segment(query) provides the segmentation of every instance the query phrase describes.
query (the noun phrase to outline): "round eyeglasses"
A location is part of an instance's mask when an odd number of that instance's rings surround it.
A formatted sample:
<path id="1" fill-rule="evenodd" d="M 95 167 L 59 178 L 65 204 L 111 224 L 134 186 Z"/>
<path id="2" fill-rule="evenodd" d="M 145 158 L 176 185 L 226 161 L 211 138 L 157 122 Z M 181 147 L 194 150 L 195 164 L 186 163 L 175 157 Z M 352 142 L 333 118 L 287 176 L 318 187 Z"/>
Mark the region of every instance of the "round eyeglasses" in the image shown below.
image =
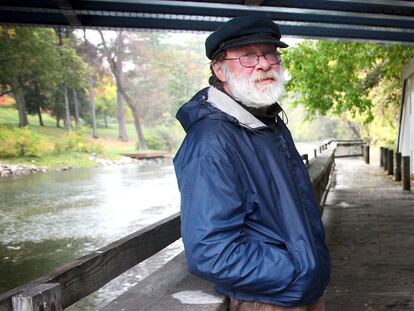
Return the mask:
<path id="1" fill-rule="evenodd" d="M 225 58 L 225 60 L 239 60 L 240 64 L 245 67 L 252 67 L 256 66 L 259 62 L 260 57 L 262 56 L 268 61 L 270 65 L 273 65 L 280 64 L 281 60 L 281 54 L 277 52 L 266 52 L 265 54 L 259 55 L 252 53 L 245 54 L 235 58 Z"/>

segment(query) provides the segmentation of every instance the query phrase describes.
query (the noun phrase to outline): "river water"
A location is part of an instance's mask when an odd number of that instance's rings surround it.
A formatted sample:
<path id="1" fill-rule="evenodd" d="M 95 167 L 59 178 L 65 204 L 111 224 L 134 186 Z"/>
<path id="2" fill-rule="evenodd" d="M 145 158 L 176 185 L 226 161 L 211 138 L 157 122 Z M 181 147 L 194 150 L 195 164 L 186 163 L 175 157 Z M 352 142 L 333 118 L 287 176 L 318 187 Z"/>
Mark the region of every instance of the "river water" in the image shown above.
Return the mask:
<path id="1" fill-rule="evenodd" d="M 49 273 L 62 265 L 179 211 L 179 194 L 171 159 L 161 161 L 117 166 L 84 169 L 4 178 L 0 179 L 0 293 L 30 280 Z M 182 242 L 178 241 L 159 254 L 130 270 L 101 289 L 68 309 L 72 311 L 95 311 L 110 301 L 153 271 L 182 250 Z M 315 144 L 298 144 L 298 149 L 303 153 L 308 152 L 311 158 Z"/>

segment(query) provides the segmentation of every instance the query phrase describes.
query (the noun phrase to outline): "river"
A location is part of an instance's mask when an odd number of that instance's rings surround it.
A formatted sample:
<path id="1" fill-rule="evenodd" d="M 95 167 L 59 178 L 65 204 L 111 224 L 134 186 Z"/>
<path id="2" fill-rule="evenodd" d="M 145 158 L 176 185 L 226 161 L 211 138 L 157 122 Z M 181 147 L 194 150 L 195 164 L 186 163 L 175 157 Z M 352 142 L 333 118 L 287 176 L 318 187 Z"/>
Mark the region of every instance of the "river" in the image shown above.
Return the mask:
<path id="1" fill-rule="evenodd" d="M 147 162 L 141 165 L 135 164 L 74 170 L 4 178 L 0 179 L 0 292 L 10 289 L 37 277 L 44 275 L 63 264 L 75 259 L 179 211 L 179 195 L 171 159 L 154 162 Z M 182 245 L 179 240 L 164 251 L 127 272 L 98 291 L 68 309 L 72 311 L 95 311 L 146 276 L 182 250 Z M 307 152 L 312 157 L 315 144 L 298 144 L 298 149 L 303 153 Z"/>

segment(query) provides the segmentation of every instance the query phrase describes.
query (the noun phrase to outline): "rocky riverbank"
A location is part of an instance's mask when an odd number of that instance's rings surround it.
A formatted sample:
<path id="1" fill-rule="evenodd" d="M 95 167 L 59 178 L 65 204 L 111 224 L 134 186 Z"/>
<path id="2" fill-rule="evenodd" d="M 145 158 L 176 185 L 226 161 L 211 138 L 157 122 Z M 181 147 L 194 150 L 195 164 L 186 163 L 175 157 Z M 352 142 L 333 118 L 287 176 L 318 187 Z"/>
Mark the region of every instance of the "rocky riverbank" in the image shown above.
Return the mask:
<path id="1" fill-rule="evenodd" d="M 0 177 L 4 177 L 15 176 L 31 174 L 36 173 L 43 173 L 48 171 L 49 170 L 45 167 L 41 167 L 31 166 L 19 164 L 12 164 L 0 163 Z"/>
<path id="2" fill-rule="evenodd" d="M 54 171 L 62 171 L 69 170 L 77 168 L 69 165 L 64 167 L 51 169 L 47 167 L 40 167 L 33 165 L 16 164 L 12 164 L 0 162 L 0 177 L 7 177 L 25 175 L 37 173 L 44 173 Z M 119 160 L 111 160 L 100 158 L 95 155 L 91 155 L 90 160 L 95 162 L 97 166 L 104 166 L 125 164 L 132 163 L 138 163 L 144 162 L 125 157 L 124 157 Z"/>

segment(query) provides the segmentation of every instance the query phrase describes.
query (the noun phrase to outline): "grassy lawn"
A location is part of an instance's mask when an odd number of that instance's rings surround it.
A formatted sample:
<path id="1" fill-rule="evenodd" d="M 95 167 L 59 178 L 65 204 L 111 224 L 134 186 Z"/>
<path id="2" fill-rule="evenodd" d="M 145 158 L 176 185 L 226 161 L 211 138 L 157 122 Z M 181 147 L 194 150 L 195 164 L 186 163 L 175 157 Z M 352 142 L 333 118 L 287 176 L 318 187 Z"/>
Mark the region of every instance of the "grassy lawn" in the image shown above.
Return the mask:
<path id="1" fill-rule="evenodd" d="M 86 142 L 96 143 L 102 146 L 103 152 L 97 156 L 107 159 L 116 160 L 121 158 L 122 154 L 137 152 L 137 137 L 134 124 L 127 124 L 128 142 L 122 142 L 118 140 L 118 129 L 117 124 L 109 124 L 107 128 L 97 128 L 99 139 L 92 139 L 92 129 L 86 125 L 78 129 L 74 128 L 74 132 L 82 136 Z M 22 164 L 40 166 L 46 166 L 50 168 L 67 167 L 65 166 L 82 167 L 95 166 L 96 162 L 90 160 L 91 153 L 85 153 L 79 152 L 67 151 L 59 154 L 53 153 L 40 158 L 30 157 L 20 157 L 0 159 L 0 161 L 15 164 Z M 45 126 L 39 126 L 39 124 L 37 116 L 29 116 L 29 129 L 54 144 L 63 140 L 67 132 L 65 128 L 57 128 L 55 119 L 44 112 L 42 116 Z M 15 128 L 18 124 L 18 115 L 16 109 L 10 108 L 0 107 L 0 132 L 2 127 Z"/>

